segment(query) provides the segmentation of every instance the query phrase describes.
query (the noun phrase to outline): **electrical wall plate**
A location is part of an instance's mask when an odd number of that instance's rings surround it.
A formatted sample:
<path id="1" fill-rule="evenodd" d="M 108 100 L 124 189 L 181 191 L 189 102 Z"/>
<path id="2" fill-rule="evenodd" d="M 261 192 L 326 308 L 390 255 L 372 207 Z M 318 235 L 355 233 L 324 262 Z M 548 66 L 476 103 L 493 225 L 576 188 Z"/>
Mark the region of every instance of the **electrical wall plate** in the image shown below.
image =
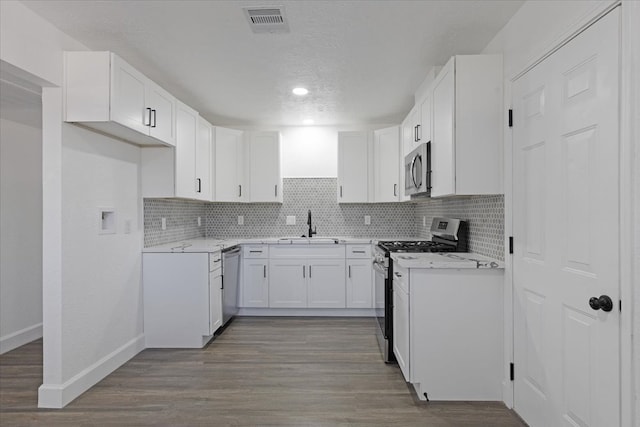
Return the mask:
<path id="1" fill-rule="evenodd" d="M 116 234 L 116 210 L 111 207 L 98 207 L 98 234 L 102 235 L 107 234 Z"/>

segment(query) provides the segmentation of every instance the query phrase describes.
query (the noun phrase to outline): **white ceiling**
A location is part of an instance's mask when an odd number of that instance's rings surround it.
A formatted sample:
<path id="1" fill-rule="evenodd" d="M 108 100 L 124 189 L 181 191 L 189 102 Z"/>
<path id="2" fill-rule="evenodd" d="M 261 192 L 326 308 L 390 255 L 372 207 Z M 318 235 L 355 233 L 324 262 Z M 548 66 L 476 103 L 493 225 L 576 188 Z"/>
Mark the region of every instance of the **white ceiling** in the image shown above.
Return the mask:
<path id="1" fill-rule="evenodd" d="M 413 105 L 413 94 L 432 65 L 443 65 L 451 55 L 479 53 L 521 5 L 523 1 L 282 1 L 59 1 L 24 1 L 31 9 L 93 50 L 112 50 L 216 125 L 300 125 L 305 117 L 314 119 L 316 125 L 343 125 L 399 123 Z M 241 9 L 246 6 L 284 6 L 290 29 L 287 34 L 255 34 L 251 30 Z M 302 99 L 291 94 L 291 89 L 299 85 L 307 87 L 311 93 Z"/>

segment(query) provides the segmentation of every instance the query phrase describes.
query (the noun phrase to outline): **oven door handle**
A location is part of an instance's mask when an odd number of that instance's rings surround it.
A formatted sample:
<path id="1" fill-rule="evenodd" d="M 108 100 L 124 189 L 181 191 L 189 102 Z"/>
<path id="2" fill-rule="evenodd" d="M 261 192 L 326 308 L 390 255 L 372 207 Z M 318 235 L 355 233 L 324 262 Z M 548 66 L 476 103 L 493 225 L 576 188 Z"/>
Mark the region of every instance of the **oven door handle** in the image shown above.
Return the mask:
<path id="1" fill-rule="evenodd" d="M 386 276 L 386 268 L 380 264 L 376 262 L 373 262 L 373 266 L 374 270 L 381 273 Z"/>

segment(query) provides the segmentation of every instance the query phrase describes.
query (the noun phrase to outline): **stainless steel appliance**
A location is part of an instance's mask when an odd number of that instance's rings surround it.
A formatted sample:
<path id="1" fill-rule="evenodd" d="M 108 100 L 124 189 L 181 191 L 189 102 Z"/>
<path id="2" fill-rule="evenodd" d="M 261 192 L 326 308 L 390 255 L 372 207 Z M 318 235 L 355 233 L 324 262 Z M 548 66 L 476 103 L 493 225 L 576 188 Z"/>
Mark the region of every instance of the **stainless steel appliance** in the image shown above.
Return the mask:
<path id="1" fill-rule="evenodd" d="M 240 261 L 241 251 L 240 246 L 235 246 L 223 249 L 222 254 L 222 303 L 223 313 L 222 320 L 224 325 L 235 315 L 238 313 L 238 298 L 240 271 Z"/>
<path id="2" fill-rule="evenodd" d="M 378 327 L 376 329 L 378 341 L 385 362 L 390 363 L 396 361 L 393 351 L 393 327 L 392 292 L 393 262 L 389 255 L 393 252 L 467 252 L 467 230 L 466 223 L 458 219 L 444 218 L 433 218 L 431 228 L 432 240 L 390 241 L 379 241 L 374 250 L 374 259 L 373 266 L 375 274 L 375 308 Z"/>
<path id="3" fill-rule="evenodd" d="M 431 187 L 431 142 L 427 142 L 421 144 L 405 157 L 404 165 L 405 181 L 405 194 L 410 195 L 430 195 Z"/>

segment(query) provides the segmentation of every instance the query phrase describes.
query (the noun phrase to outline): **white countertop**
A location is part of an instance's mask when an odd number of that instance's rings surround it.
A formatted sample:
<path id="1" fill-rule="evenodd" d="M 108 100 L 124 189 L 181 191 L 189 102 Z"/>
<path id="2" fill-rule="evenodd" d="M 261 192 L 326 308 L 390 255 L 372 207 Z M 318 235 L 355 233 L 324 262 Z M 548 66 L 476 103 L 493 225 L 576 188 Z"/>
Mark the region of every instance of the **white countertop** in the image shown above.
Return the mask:
<path id="1" fill-rule="evenodd" d="M 391 257 L 393 261 L 402 267 L 412 269 L 441 269 L 445 268 L 450 269 L 504 269 L 504 263 L 496 259 L 473 253 L 449 252 L 447 253 L 392 253 Z"/>
<path id="2" fill-rule="evenodd" d="M 370 244 L 376 240 L 370 238 L 334 237 L 317 236 L 312 238 L 288 237 L 280 238 L 276 237 L 222 239 L 204 238 L 188 239 L 170 243 L 149 247 L 143 249 L 143 253 L 170 253 L 215 252 L 233 246 L 240 244 L 302 244 L 306 245 L 317 244 L 335 244 L 335 239 L 340 244 Z"/>

